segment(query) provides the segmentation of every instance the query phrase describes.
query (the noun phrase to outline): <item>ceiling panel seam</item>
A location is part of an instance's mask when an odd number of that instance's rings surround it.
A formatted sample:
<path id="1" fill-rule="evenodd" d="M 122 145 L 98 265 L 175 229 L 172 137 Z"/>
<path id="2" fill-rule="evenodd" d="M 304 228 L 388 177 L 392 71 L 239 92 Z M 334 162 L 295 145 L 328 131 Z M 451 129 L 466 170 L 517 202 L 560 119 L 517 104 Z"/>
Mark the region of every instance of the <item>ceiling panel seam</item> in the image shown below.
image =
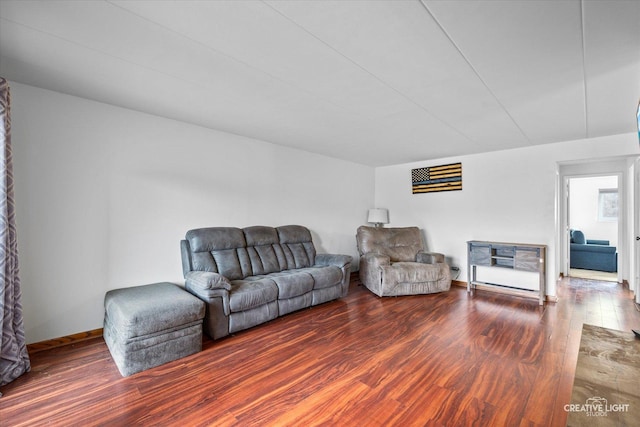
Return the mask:
<path id="1" fill-rule="evenodd" d="M 481 75 L 454 40 L 450 34 L 445 30 L 443 26 L 429 8 L 425 2 L 425 0 L 419 0 L 424 8 L 445 36 L 467 64 L 480 81 L 488 91 L 509 118 L 514 124 L 518 130 L 531 145 L 533 143 L 530 139 L 498 97 L 482 77 Z"/>
<path id="2" fill-rule="evenodd" d="M 113 55 L 80 43 L 40 29 L 0 16 L 0 21 L 4 21 L 59 40 L 89 51 L 115 59 L 124 63 L 160 74 L 199 88 L 203 87 L 200 83 L 179 77 L 169 73 L 131 61 L 121 57 Z M 113 103 L 98 99 L 92 99 L 95 101 L 128 109 L 130 110 L 178 121 L 223 132 L 244 138 L 258 140 L 277 145 L 286 146 L 288 145 L 276 142 L 260 137 L 238 132 L 223 126 L 215 127 L 205 125 L 200 122 L 189 120 L 183 117 L 178 119 L 174 116 L 160 114 L 156 112 L 149 112 L 129 105 Z M 45 89 L 49 89 L 45 86 L 41 86 L 26 82 L 21 83 L 27 84 Z M 68 92 L 69 95 L 83 97 L 81 94 L 77 94 L 72 92 Z M 13 80 L 20 83 L 20 79 L 14 79 Z M 314 151 L 304 150 L 310 152 Z"/>
<path id="3" fill-rule="evenodd" d="M 168 77 L 193 85 L 197 87 L 202 87 L 199 83 L 185 79 L 163 71 L 150 67 L 144 65 L 118 56 L 107 53 L 70 39 L 36 28 L 30 26 L 4 17 L 0 17 L 0 21 L 5 21 L 44 35 L 51 37 L 87 50 L 102 55 L 121 61 L 128 64 L 161 74 Z"/>
<path id="4" fill-rule="evenodd" d="M 589 128 L 588 116 L 589 118 L 588 109 L 588 97 L 586 69 L 586 56 L 585 33 L 585 27 L 584 4 L 584 0 L 580 0 L 580 15 L 581 37 L 582 59 L 583 84 L 584 106 L 585 138 L 589 138 L 590 133 Z"/>
<path id="5" fill-rule="evenodd" d="M 304 93 L 313 98 L 319 100 L 342 110 L 346 111 L 343 107 L 325 98 L 318 96 L 317 94 L 282 79 L 262 69 L 256 67 L 240 59 L 219 50 L 198 40 L 192 38 L 157 22 L 123 7 L 108 0 L 104 0 L 109 4 L 120 9 L 125 12 L 159 27 L 177 36 L 203 47 L 208 50 L 225 57 L 244 67 L 246 67 L 256 72 L 267 76 L 275 81 L 277 81 L 284 85 Z"/>
<path id="6" fill-rule="evenodd" d="M 469 136 L 463 133 L 457 128 L 433 113 L 428 109 L 404 93 L 394 87 L 353 59 L 343 53 L 291 18 L 269 3 L 263 1 L 263 3 L 271 8 L 283 17 L 302 30 L 348 61 L 383 85 L 411 103 L 427 114 L 467 140 L 474 142 Z"/>

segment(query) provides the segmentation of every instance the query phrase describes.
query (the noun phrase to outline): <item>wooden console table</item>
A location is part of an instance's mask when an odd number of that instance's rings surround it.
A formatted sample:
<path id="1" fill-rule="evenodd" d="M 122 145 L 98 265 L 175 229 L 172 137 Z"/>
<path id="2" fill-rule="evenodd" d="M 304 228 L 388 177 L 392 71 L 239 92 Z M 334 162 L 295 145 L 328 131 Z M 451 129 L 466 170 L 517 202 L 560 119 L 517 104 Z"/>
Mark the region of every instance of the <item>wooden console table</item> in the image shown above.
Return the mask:
<path id="1" fill-rule="evenodd" d="M 468 241 L 467 268 L 468 279 L 467 284 L 467 291 L 470 292 L 479 285 L 489 286 L 522 296 L 534 296 L 538 298 L 540 305 L 544 305 L 546 284 L 546 245 L 478 241 Z M 503 268 L 538 273 L 539 280 L 537 289 L 530 289 L 513 285 L 507 285 L 477 281 L 476 266 Z"/>

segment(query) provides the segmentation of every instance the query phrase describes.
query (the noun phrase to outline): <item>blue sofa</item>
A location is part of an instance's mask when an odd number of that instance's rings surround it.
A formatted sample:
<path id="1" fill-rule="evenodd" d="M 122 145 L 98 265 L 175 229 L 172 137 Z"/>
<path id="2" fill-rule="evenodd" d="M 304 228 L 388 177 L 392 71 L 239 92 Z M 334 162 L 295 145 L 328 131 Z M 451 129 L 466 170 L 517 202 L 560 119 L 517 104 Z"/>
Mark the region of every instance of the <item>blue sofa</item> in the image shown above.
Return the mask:
<path id="1" fill-rule="evenodd" d="M 570 257 L 570 268 L 585 269 L 610 272 L 617 272 L 617 252 L 616 247 L 610 246 L 610 242 L 606 240 L 586 240 L 584 234 L 581 230 L 571 230 Z"/>

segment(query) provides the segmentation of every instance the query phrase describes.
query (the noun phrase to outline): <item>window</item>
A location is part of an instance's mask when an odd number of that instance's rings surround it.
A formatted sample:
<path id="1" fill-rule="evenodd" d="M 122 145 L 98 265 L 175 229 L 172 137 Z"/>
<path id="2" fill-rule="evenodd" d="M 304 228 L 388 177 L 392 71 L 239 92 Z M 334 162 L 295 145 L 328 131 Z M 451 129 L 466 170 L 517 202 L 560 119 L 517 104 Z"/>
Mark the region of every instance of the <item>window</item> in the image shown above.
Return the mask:
<path id="1" fill-rule="evenodd" d="M 598 221 L 607 222 L 618 221 L 618 190 L 614 188 L 611 189 L 599 189 L 598 204 Z"/>

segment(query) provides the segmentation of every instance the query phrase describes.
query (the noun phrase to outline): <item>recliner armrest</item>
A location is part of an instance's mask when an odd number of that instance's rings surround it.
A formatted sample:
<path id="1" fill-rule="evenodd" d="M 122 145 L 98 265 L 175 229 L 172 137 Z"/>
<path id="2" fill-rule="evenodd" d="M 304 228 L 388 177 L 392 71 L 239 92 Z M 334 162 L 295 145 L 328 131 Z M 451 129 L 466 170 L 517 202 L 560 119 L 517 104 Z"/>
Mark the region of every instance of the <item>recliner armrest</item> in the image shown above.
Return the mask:
<path id="1" fill-rule="evenodd" d="M 379 254 L 371 252 L 365 254 L 361 256 L 361 260 L 375 267 L 378 267 L 392 264 L 389 256 Z"/>
<path id="2" fill-rule="evenodd" d="M 416 254 L 416 262 L 428 264 L 443 263 L 445 262 L 444 254 L 441 253 L 421 251 Z"/>
<path id="3" fill-rule="evenodd" d="M 213 272 L 197 271 L 189 271 L 185 277 L 186 281 L 191 287 L 205 290 L 208 289 L 224 289 L 228 291 L 231 290 L 231 284 L 225 276 Z"/>
<path id="4" fill-rule="evenodd" d="M 352 257 L 348 255 L 332 254 L 316 254 L 315 265 L 318 266 L 336 266 L 342 268 L 348 265 L 352 262 Z"/>

